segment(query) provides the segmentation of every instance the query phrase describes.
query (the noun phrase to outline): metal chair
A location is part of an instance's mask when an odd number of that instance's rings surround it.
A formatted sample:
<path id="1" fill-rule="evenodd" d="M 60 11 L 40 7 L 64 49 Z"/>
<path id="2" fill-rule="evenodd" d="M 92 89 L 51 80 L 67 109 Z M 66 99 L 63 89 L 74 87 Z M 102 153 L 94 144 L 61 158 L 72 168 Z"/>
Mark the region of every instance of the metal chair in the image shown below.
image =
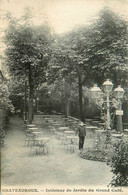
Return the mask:
<path id="1" fill-rule="evenodd" d="M 34 135 L 33 135 L 30 133 L 28 133 L 25 140 L 25 145 L 30 146 L 30 144 L 33 145 L 34 143 Z"/>

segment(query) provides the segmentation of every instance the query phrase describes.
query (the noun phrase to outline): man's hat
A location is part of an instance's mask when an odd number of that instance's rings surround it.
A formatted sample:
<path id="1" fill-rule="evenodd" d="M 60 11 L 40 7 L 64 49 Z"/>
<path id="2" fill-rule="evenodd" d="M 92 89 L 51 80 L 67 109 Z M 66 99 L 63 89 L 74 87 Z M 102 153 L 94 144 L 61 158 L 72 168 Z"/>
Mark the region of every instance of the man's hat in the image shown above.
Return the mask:
<path id="1" fill-rule="evenodd" d="M 84 126 L 84 123 L 82 122 L 78 125 L 80 126 Z"/>
<path id="2" fill-rule="evenodd" d="M 86 123 L 85 125 L 82 121 L 80 124 L 79 122 L 79 126 L 86 126 Z"/>

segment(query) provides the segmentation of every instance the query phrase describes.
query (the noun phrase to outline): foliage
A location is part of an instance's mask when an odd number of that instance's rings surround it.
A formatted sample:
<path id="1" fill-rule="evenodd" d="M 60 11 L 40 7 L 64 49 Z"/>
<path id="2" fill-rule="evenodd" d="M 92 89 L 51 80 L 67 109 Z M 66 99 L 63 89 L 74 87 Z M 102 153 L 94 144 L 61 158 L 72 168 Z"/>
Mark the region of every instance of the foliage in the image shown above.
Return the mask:
<path id="1" fill-rule="evenodd" d="M 29 72 L 29 67 L 31 64 L 32 70 L 31 72 L 33 80 L 33 84 L 35 87 L 37 86 L 45 80 L 45 76 L 47 60 L 49 59 L 50 46 L 50 42 L 52 42 L 52 38 L 51 36 L 49 27 L 46 25 L 44 25 L 36 27 L 31 24 L 27 23 L 28 21 L 23 22 L 22 18 L 17 21 L 16 19 L 10 19 L 8 28 L 6 31 L 5 42 L 7 47 L 5 52 L 6 56 L 6 62 L 12 75 L 13 75 L 23 80 L 28 76 Z"/>
<path id="2" fill-rule="evenodd" d="M 103 83 L 104 79 L 109 78 L 113 80 L 114 84 L 119 82 L 125 86 L 126 85 L 127 55 L 127 25 L 125 21 L 106 8 L 102 10 L 97 21 L 90 26 L 77 28 L 71 32 L 61 36 L 53 36 L 49 27 L 46 23 L 41 26 L 35 27 L 31 21 L 31 15 L 26 12 L 22 18 L 17 20 L 8 15 L 9 21 L 9 26 L 6 32 L 6 37 L 5 39 L 7 47 L 6 52 L 6 62 L 12 75 L 19 80 L 27 83 L 29 95 L 32 103 L 34 91 L 44 82 L 51 87 L 53 102 L 58 101 L 63 104 L 64 103 L 68 111 L 69 104 L 72 102 L 79 105 L 80 109 L 81 118 L 83 118 L 83 114 L 87 113 L 82 105 L 87 106 L 89 101 L 89 97 L 88 90 L 93 83 L 97 83 L 100 85 Z M 101 108 L 100 104 L 99 108 Z"/>
<path id="3" fill-rule="evenodd" d="M 9 93 L 7 85 L 7 80 L 3 75 L 3 79 L 2 80 L 0 76 L 0 87 L 1 85 L 0 90 L 0 136 L 1 146 L 3 146 L 3 142 L 4 144 L 3 140 L 5 136 L 5 129 L 9 121 L 9 112 L 13 112 L 14 108 L 9 98 Z M 0 69 L 1 73 L 3 72 Z"/>
<path id="4" fill-rule="evenodd" d="M 92 80 L 94 83 L 103 84 L 104 79 L 108 78 L 112 79 L 114 83 L 118 84 L 119 83 L 125 85 L 127 74 L 126 76 L 127 64 L 127 46 L 128 42 L 127 35 L 127 22 L 107 8 L 104 8 L 100 13 L 97 21 L 92 25 L 88 27 L 83 26 L 67 34 L 63 39 L 65 42 L 66 48 L 66 55 L 70 60 L 70 67 L 72 61 L 72 67 L 76 68 L 80 66 L 82 70 L 82 83 L 87 85 L 87 81 L 91 85 Z"/>
<path id="5" fill-rule="evenodd" d="M 48 83 L 50 86 L 52 93 L 52 97 L 54 102 L 57 101 L 63 105 L 60 107 L 64 107 L 61 109 L 66 112 L 65 113 L 67 116 L 69 113 L 69 109 L 71 101 L 75 101 L 77 98 L 78 94 L 77 85 L 78 87 L 75 69 L 73 68 L 71 63 L 72 63 L 69 57 L 69 53 L 73 52 L 70 49 L 69 45 L 66 45 L 65 41 L 65 37 L 61 38 L 57 38 L 56 42 L 54 44 L 54 49 L 51 60 L 50 60 L 48 68 Z"/>
<path id="6" fill-rule="evenodd" d="M 127 64 L 127 46 L 128 42 L 127 35 L 127 23 L 121 18 L 107 8 L 105 8 L 100 12 L 100 16 L 98 20 L 92 28 L 92 30 L 90 36 L 92 36 L 92 45 L 90 54 L 91 58 L 91 64 L 93 64 L 93 68 L 95 72 L 94 71 L 93 77 L 95 81 L 96 82 L 100 84 L 104 83 L 103 82 L 103 77 L 104 79 L 108 78 L 112 79 L 114 84 L 125 84 L 126 80 L 125 81 L 126 76 Z"/>
<path id="7" fill-rule="evenodd" d="M 98 83 L 100 86 L 106 78 L 110 78 L 115 85 L 119 83 L 125 86 L 126 82 L 127 73 L 126 75 L 127 65 L 127 45 L 128 41 L 127 36 L 127 23 L 121 18 L 107 8 L 105 8 L 100 12 L 98 20 L 92 25 L 87 27 L 83 26 L 79 28 L 77 28 L 71 32 L 63 36 L 59 37 L 54 45 L 54 51 L 50 63 L 50 68 L 49 75 L 52 81 L 56 81 L 56 83 L 60 82 L 59 77 L 64 78 L 66 82 L 70 84 L 71 88 L 73 88 L 73 83 L 76 83 L 77 90 L 79 94 L 79 104 L 81 104 L 81 112 L 83 109 L 83 89 L 81 89 L 85 86 L 89 88 L 93 83 Z M 101 109 L 102 104 L 98 107 Z"/>
<path id="8" fill-rule="evenodd" d="M 84 158 L 84 159 L 96 161 L 106 162 L 110 160 L 111 159 L 108 159 L 107 151 L 105 150 L 97 150 L 99 151 L 95 150 L 91 149 L 93 150 L 87 150 L 80 153 L 80 157 Z"/>
<path id="9" fill-rule="evenodd" d="M 113 172 L 115 176 L 113 178 L 111 182 L 111 185 L 116 187 L 119 186 L 128 186 L 128 143 L 121 140 L 121 141 L 114 145 L 115 149 L 111 162 L 112 172 Z"/>
<path id="10" fill-rule="evenodd" d="M 102 97 L 98 98 L 99 99 L 94 99 L 94 98 L 90 96 L 92 103 L 95 103 L 97 107 L 100 111 L 101 112 L 101 116 L 100 116 L 102 121 L 105 123 L 105 128 L 107 128 L 107 108 L 106 99 L 106 95 L 103 95 L 102 93 Z M 110 103 L 109 101 L 110 105 L 110 113 L 111 123 L 110 125 L 112 130 L 114 128 L 115 114 L 115 109 L 116 111 L 119 107 L 119 101 L 112 96 L 114 95 L 110 94 Z"/>
<path id="11" fill-rule="evenodd" d="M 125 141 L 121 140 L 117 142 L 113 144 L 114 143 L 111 143 L 109 148 L 107 147 L 106 149 L 105 145 L 101 147 L 101 146 L 97 149 L 96 147 L 91 149 L 87 149 L 83 150 L 80 154 L 80 158 L 81 157 L 85 159 L 96 161 L 106 162 L 110 165 L 112 169 L 111 171 L 112 171 L 114 175 L 110 184 L 113 187 L 117 187 L 121 186 L 124 187 L 128 186 L 128 143 Z"/>
<path id="12" fill-rule="evenodd" d="M 39 26 L 35 26 L 32 24 L 31 17 L 32 17 L 29 10 L 28 9 L 20 19 L 17 19 L 8 14 L 7 16 L 8 18 L 9 24 L 7 29 L 5 33 L 5 41 L 7 48 L 6 46 L 5 55 L 5 62 L 9 69 L 10 75 L 12 75 L 14 79 L 15 80 L 13 81 L 18 80 L 26 86 L 27 84 L 28 88 L 28 96 L 29 100 L 28 104 L 29 110 L 29 120 L 31 123 L 33 116 L 33 102 L 34 92 L 39 85 L 46 81 L 47 64 L 49 60 L 51 53 L 51 48 L 50 46 L 53 41 L 53 36 L 51 35 L 51 31 L 48 25 L 47 24 L 43 24 Z M 23 89 L 23 84 L 22 87 Z"/>

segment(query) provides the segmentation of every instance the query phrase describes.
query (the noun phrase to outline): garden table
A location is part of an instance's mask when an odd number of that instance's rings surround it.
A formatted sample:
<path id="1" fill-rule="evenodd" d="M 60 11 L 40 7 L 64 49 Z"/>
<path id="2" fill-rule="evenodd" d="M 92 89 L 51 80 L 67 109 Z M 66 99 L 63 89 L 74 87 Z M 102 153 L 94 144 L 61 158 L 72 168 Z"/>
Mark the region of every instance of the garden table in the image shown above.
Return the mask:
<path id="1" fill-rule="evenodd" d="M 59 127 L 58 131 L 59 130 L 60 131 L 64 131 L 69 129 L 69 127 Z"/>
<path id="2" fill-rule="evenodd" d="M 67 120 L 69 119 L 64 117 L 64 118 L 62 119 Z"/>
<path id="3" fill-rule="evenodd" d="M 98 124 L 101 122 L 99 121 L 95 121 L 95 120 L 91 122 Z"/>
<path id="4" fill-rule="evenodd" d="M 93 130 L 98 129 L 96 126 L 86 126 L 86 129 Z"/>
<path id="5" fill-rule="evenodd" d="M 123 129 L 125 130 L 123 131 L 128 133 L 128 129 Z"/>
<path id="6" fill-rule="evenodd" d="M 53 123 L 54 126 L 58 126 L 58 127 L 62 125 L 58 123 Z"/>
<path id="7" fill-rule="evenodd" d="M 71 127 L 72 125 L 73 120 L 72 119 L 68 119 L 66 122 L 67 126 Z"/>
<path id="8" fill-rule="evenodd" d="M 26 129 L 25 132 L 32 132 L 34 130 L 28 129 Z"/>
<path id="9" fill-rule="evenodd" d="M 128 135 L 124 134 L 123 135 L 123 136 L 128 138 Z"/>
<path id="10" fill-rule="evenodd" d="M 94 131 L 97 133 L 106 133 L 108 131 L 104 130 L 102 130 L 98 129 Z"/>
<path id="11" fill-rule="evenodd" d="M 122 134 L 110 134 L 114 137 L 116 138 L 120 138 L 124 135 Z"/>
<path id="12" fill-rule="evenodd" d="M 47 119 L 47 121 L 51 123 L 55 121 L 52 119 Z"/>
<path id="13" fill-rule="evenodd" d="M 45 118 L 46 119 L 47 117 L 47 119 L 51 118 L 51 115 L 42 115 L 44 119 Z"/>
<path id="14" fill-rule="evenodd" d="M 37 137 L 39 138 L 35 138 L 34 140 L 36 143 L 36 141 L 42 144 L 43 143 L 45 143 L 51 139 L 47 137 Z"/>
<path id="15" fill-rule="evenodd" d="M 25 131 L 26 135 L 27 136 L 35 130 L 30 129 L 26 129 Z"/>
<path id="16" fill-rule="evenodd" d="M 75 133 L 75 131 L 65 131 L 63 132 L 67 135 L 74 135 Z"/>
<path id="17" fill-rule="evenodd" d="M 51 124 L 52 125 L 58 124 L 58 122 L 52 121 Z"/>
<path id="18" fill-rule="evenodd" d="M 77 123 L 77 121 L 73 121 L 70 123 L 75 124 Z"/>
<path id="19" fill-rule="evenodd" d="M 46 137 L 38 137 L 34 139 L 34 144 L 36 147 L 37 145 L 40 151 L 39 150 L 40 154 L 43 150 L 43 154 L 44 153 L 46 146 L 47 143 L 49 142 L 50 138 Z M 48 154 L 48 151 L 47 152 Z"/>
<path id="20" fill-rule="evenodd" d="M 87 119 L 84 121 L 88 122 L 92 122 L 92 119 Z"/>
<path id="21" fill-rule="evenodd" d="M 35 125 L 33 124 L 29 124 L 31 125 L 27 125 L 27 127 L 35 127 Z"/>
<path id="22" fill-rule="evenodd" d="M 75 119 L 73 120 L 78 121 L 80 120 L 75 118 Z"/>
<path id="23" fill-rule="evenodd" d="M 41 135 L 43 133 L 39 131 L 32 131 L 31 133 L 36 136 Z"/>
<path id="24" fill-rule="evenodd" d="M 70 122 L 73 122 L 73 119 L 69 119 L 66 121 Z"/>
<path id="25" fill-rule="evenodd" d="M 105 123 L 99 123 L 99 125 L 104 126 L 105 126 Z"/>
<path id="26" fill-rule="evenodd" d="M 37 128 L 31 127 L 33 128 L 29 128 L 28 130 L 33 131 L 37 131 L 39 129 Z"/>

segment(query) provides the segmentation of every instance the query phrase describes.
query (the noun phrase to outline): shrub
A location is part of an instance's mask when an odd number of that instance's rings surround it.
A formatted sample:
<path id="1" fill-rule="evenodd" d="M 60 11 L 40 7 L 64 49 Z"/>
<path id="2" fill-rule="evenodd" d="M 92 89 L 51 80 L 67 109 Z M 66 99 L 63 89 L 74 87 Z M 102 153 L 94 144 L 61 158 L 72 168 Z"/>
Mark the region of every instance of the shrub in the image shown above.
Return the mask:
<path id="1" fill-rule="evenodd" d="M 110 186 L 116 186 L 114 187 L 121 186 L 128 186 L 128 143 L 123 141 L 122 139 L 121 141 L 120 141 L 114 145 L 115 151 L 114 150 L 114 155 L 112 157 L 110 164 L 112 168 L 112 172 L 114 173 L 114 176 L 110 184 L 112 185 Z"/>

